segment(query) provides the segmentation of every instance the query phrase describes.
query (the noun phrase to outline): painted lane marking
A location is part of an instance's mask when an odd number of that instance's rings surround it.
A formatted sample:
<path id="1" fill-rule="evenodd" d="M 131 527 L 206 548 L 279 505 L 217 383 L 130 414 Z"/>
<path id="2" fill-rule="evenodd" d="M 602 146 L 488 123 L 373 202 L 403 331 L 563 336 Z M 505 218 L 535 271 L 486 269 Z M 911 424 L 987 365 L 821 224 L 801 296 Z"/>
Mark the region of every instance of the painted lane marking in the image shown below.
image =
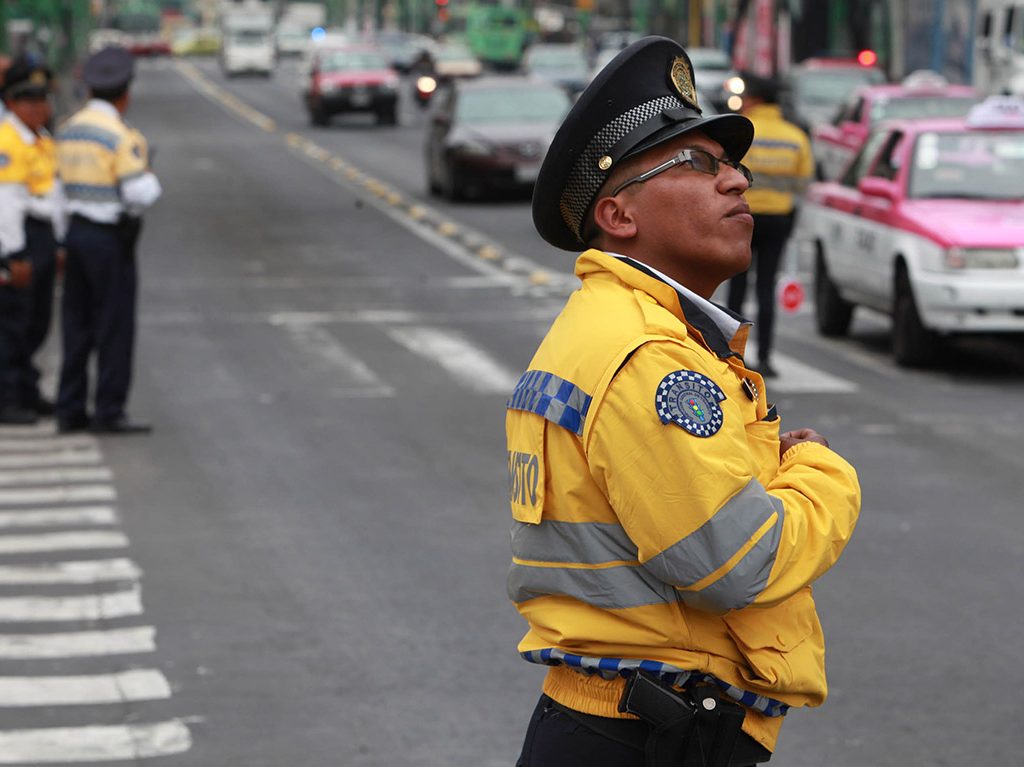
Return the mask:
<path id="1" fill-rule="evenodd" d="M 67 597 L 0 597 L 0 622 L 95 621 L 142 614 L 141 591 L 137 584 L 130 589 L 107 594 L 96 594 Z"/>
<path id="2" fill-rule="evenodd" d="M 112 525 L 117 523 L 117 515 L 112 506 L 94 506 L 92 507 L 35 509 L 22 509 L 6 511 L 0 511 L 0 529 L 15 527 L 68 526 L 93 525 Z"/>
<path id="3" fill-rule="evenodd" d="M 767 379 L 768 394 L 772 396 L 777 393 L 836 393 L 845 394 L 858 392 L 859 386 L 850 380 L 833 375 L 813 366 L 804 363 L 788 355 L 773 351 L 771 357 L 772 363 L 779 376 Z M 747 345 L 744 356 L 748 360 L 758 359 L 756 342 L 750 341 Z"/>
<path id="4" fill-rule="evenodd" d="M 48 659 L 136 654 L 156 652 L 155 628 L 148 626 L 99 631 L 66 632 L 46 634 L 24 634 L 0 635 L 0 659 L 11 660 Z"/>
<path id="5" fill-rule="evenodd" d="M 9 487 L 23 485 L 41 485 L 63 483 L 81 483 L 110 482 L 114 479 L 110 467 L 95 467 L 28 468 L 0 470 L 0 487 Z"/>
<path id="6" fill-rule="evenodd" d="M 394 389 L 386 384 L 361 360 L 353 355 L 336 340 L 331 333 L 321 326 L 290 322 L 280 323 L 298 347 L 305 352 L 320 358 L 336 369 L 341 371 L 347 380 L 342 386 L 331 386 L 331 393 L 336 396 L 392 397 L 395 393 Z"/>
<path id="7" fill-rule="evenodd" d="M 26 447 L 29 443 L 13 443 L 19 446 L 11 450 L 18 454 L 0 454 L 0 469 L 24 469 L 41 467 L 64 466 L 73 466 L 102 463 L 102 455 L 95 449 L 84 450 L 58 449 L 49 451 L 37 450 L 31 450 Z"/>
<path id="8" fill-rule="evenodd" d="M 58 436 L 38 436 L 18 439 L 7 437 L 0 438 L 0 454 L 7 452 L 16 452 L 20 454 L 28 452 L 49 452 L 53 453 L 67 451 L 95 451 L 99 449 L 97 440 L 93 436 L 83 435 L 62 435 Z"/>
<path id="9" fill-rule="evenodd" d="M 24 553 L 90 549 L 124 548 L 130 545 L 126 535 L 119 531 L 82 531 L 80 532 L 64 532 L 44 533 L 33 535 L 0 535 L 0 554 L 19 554 Z"/>
<path id="10" fill-rule="evenodd" d="M 128 558 L 104 559 L 0 566 L 0 584 L 8 585 L 21 584 L 92 584 L 104 582 L 137 581 L 142 577 L 142 570 Z"/>
<path id="11" fill-rule="evenodd" d="M 136 669 L 112 674 L 55 676 L 0 676 L 0 708 L 14 708 L 36 706 L 89 705 L 166 699 L 172 697 L 169 682 L 160 671 L 151 669 Z"/>
<path id="12" fill-rule="evenodd" d="M 125 760 L 173 755 L 188 751 L 192 744 L 191 734 L 183 721 L 175 719 L 170 721 L 146 724 L 103 726 L 61 727 L 0 731 L 0 764 L 91 762 Z"/>
<path id="13" fill-rule="evenodd" d="M 42 436 L 45 437 L 53 437 L 57 435 L 56 426 L 54 422 L 50 421 L 41 421 L 35 424 L 14 426 L 12 425 L 0 425 L 0 437 L 9 438 L 21 438 Z"/>
<path id="14" fill-rule="evenodd" d="M 101 485 L 91 486 L 61 486 L 49 488 L 9 489 L 0 489 L 0 506 L 32 504 L 83 503 L 98 502 L 108 502 L 116 500 L 116 492 L 112 486 Z"/>
<path id="15" fill-rule="evenodd" d="M 506 368 L 487 353 L 459 334 L 430 327 L 424 326 L 387 329 L 389 336 L 410 351 L 438 363 L 457 380 L 477 392 L 490 394 L 497 393 L 510 395 L 520 377 Z"/>

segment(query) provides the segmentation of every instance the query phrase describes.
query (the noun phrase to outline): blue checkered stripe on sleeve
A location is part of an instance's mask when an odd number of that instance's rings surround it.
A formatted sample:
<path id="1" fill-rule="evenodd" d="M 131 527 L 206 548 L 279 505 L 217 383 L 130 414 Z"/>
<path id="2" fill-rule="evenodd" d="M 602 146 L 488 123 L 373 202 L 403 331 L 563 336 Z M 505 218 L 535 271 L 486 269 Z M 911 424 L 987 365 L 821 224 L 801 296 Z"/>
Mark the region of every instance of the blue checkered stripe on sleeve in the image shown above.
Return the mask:
<path id="1" fill-rule="evenodd" d="M 582 437 L 587 412 L 593 398 L 574 384 L 551 373 L 539 370 L 529 370 L 520 377 L 506 408 L 534 413 Z"/>
<path id="2" fill-rule="evenodd" d="M 584 656 L 572 654 L 556 648 L 546 648 L 541 650 L 521 652 L 521 656 L 529 662 L 549 666 L 564 665 L 584 674 L 597 674 L 607 680 L 618 676 L 625 677 L 637 670 L 642 670 L 657 675 L 662 681 L 677 687 L 704 682 L 716 685 L 730 698 L 743 705 L 770 717 L 784 716 L 789 711 L 789 705 L 777 700 L 740 689 L 709 674 L 681 669 L 670 664 L 650 660 Z"/>

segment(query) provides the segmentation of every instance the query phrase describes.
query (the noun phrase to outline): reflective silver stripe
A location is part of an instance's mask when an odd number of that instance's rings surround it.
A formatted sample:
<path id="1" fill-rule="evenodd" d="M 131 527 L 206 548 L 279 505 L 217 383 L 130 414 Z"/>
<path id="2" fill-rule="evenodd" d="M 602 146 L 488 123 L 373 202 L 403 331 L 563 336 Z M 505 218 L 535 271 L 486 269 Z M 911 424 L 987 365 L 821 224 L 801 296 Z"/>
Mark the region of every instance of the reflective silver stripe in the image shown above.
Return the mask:
<path id="1" fill-rule="evenodd" d="M 779 515 L 773 530 L 762 538 L 726 577 L 701 592 L 707 598 L 720 598 L 731 604 L 744 599 L 747 604 L 765 585 L 760 578 L 765 566 L 769 571 L 776 554 L 781 533 L 784 508 L 781 501 L 770 496 L 757 479 L 752 479 L 742 490 L 728 501 L 700 528 L 644 564 L 663 581 L 685 588 L 697 583 L 724 565 L 746 545 L 773 514 Z M 684 592 L 680 598 L 688 602 L 699 597 Z M 718 583 L 724 584 L 717 592 Z"/>
<path id="2" fill-rule="evenodd" d="M 592 606 L 604 609 L 622 609 L 647 605 L 678 602 L 678 594 L 673 588 L 657 579 L 642 566 L 619 566 L 593 569 L 589 568 L 573 568 L 541 567 L 512 564 L 507 581 L 507 593 L 512 602 L 519 603 L 542 596 L 562 595 L 572 597 Z"/>
<path id="3" fill-rule="evenodd" d="M 755 175 L 755 189 L 764 189 L 786 193 L 800 193 L 804 191 L 808 184 L 808 179 L 801 177 L 777 175 L 764 173 Z"/>
<path id="4" fill-rule="evenodd" d="M 543 521 L 539 524 L 514 523 L 511 533 L 513 554 L 517 559 L 555 563 L 601 564 L 625 560 L 634 561 L 638 556 L 638 550 L 620 525 L 612 523 L 583 523 Z"/>

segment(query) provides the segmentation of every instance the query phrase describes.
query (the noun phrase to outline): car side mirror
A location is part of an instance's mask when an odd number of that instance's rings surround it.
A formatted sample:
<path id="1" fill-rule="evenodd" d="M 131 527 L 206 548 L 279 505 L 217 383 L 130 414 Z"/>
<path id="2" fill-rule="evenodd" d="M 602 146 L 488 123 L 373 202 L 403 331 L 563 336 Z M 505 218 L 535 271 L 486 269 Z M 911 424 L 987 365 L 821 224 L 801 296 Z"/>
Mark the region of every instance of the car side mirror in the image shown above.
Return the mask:
<path id="1" fill-rule="evenodd" d="M 895 183 L 887 179 L 869 176 L 861 179 L 858 184 L 858 190 L 863 194 L 867 196 L 877 197 L 885 199 L 891 202 L 895 202 L 898 198 L 898 190 Z"/>

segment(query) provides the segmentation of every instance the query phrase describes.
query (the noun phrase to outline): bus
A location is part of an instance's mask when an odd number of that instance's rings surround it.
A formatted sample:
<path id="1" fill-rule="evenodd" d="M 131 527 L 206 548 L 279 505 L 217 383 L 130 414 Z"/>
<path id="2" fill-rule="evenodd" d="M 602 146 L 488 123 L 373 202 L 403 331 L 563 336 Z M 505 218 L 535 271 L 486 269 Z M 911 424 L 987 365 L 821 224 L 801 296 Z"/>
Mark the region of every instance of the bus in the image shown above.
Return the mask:
<path id="1" fill-rule="evenodd" d="M 524 51 L 530 40 L 530 16 L 526 11 L 518 8 L 493 5 L 472 4 L 465 10 L 465 40 L 472 51 L 484 64 L 494 68 L 513 69 L 519 66 Z"/>
<path id="2" fill-rule="evenodd" d="M 976 34 L 974 45 L 974 84 L 983 91 L 1024 96 L 1024 3 L 993 0 L 979 0 L 976 11 L 977 15 Z"/>

